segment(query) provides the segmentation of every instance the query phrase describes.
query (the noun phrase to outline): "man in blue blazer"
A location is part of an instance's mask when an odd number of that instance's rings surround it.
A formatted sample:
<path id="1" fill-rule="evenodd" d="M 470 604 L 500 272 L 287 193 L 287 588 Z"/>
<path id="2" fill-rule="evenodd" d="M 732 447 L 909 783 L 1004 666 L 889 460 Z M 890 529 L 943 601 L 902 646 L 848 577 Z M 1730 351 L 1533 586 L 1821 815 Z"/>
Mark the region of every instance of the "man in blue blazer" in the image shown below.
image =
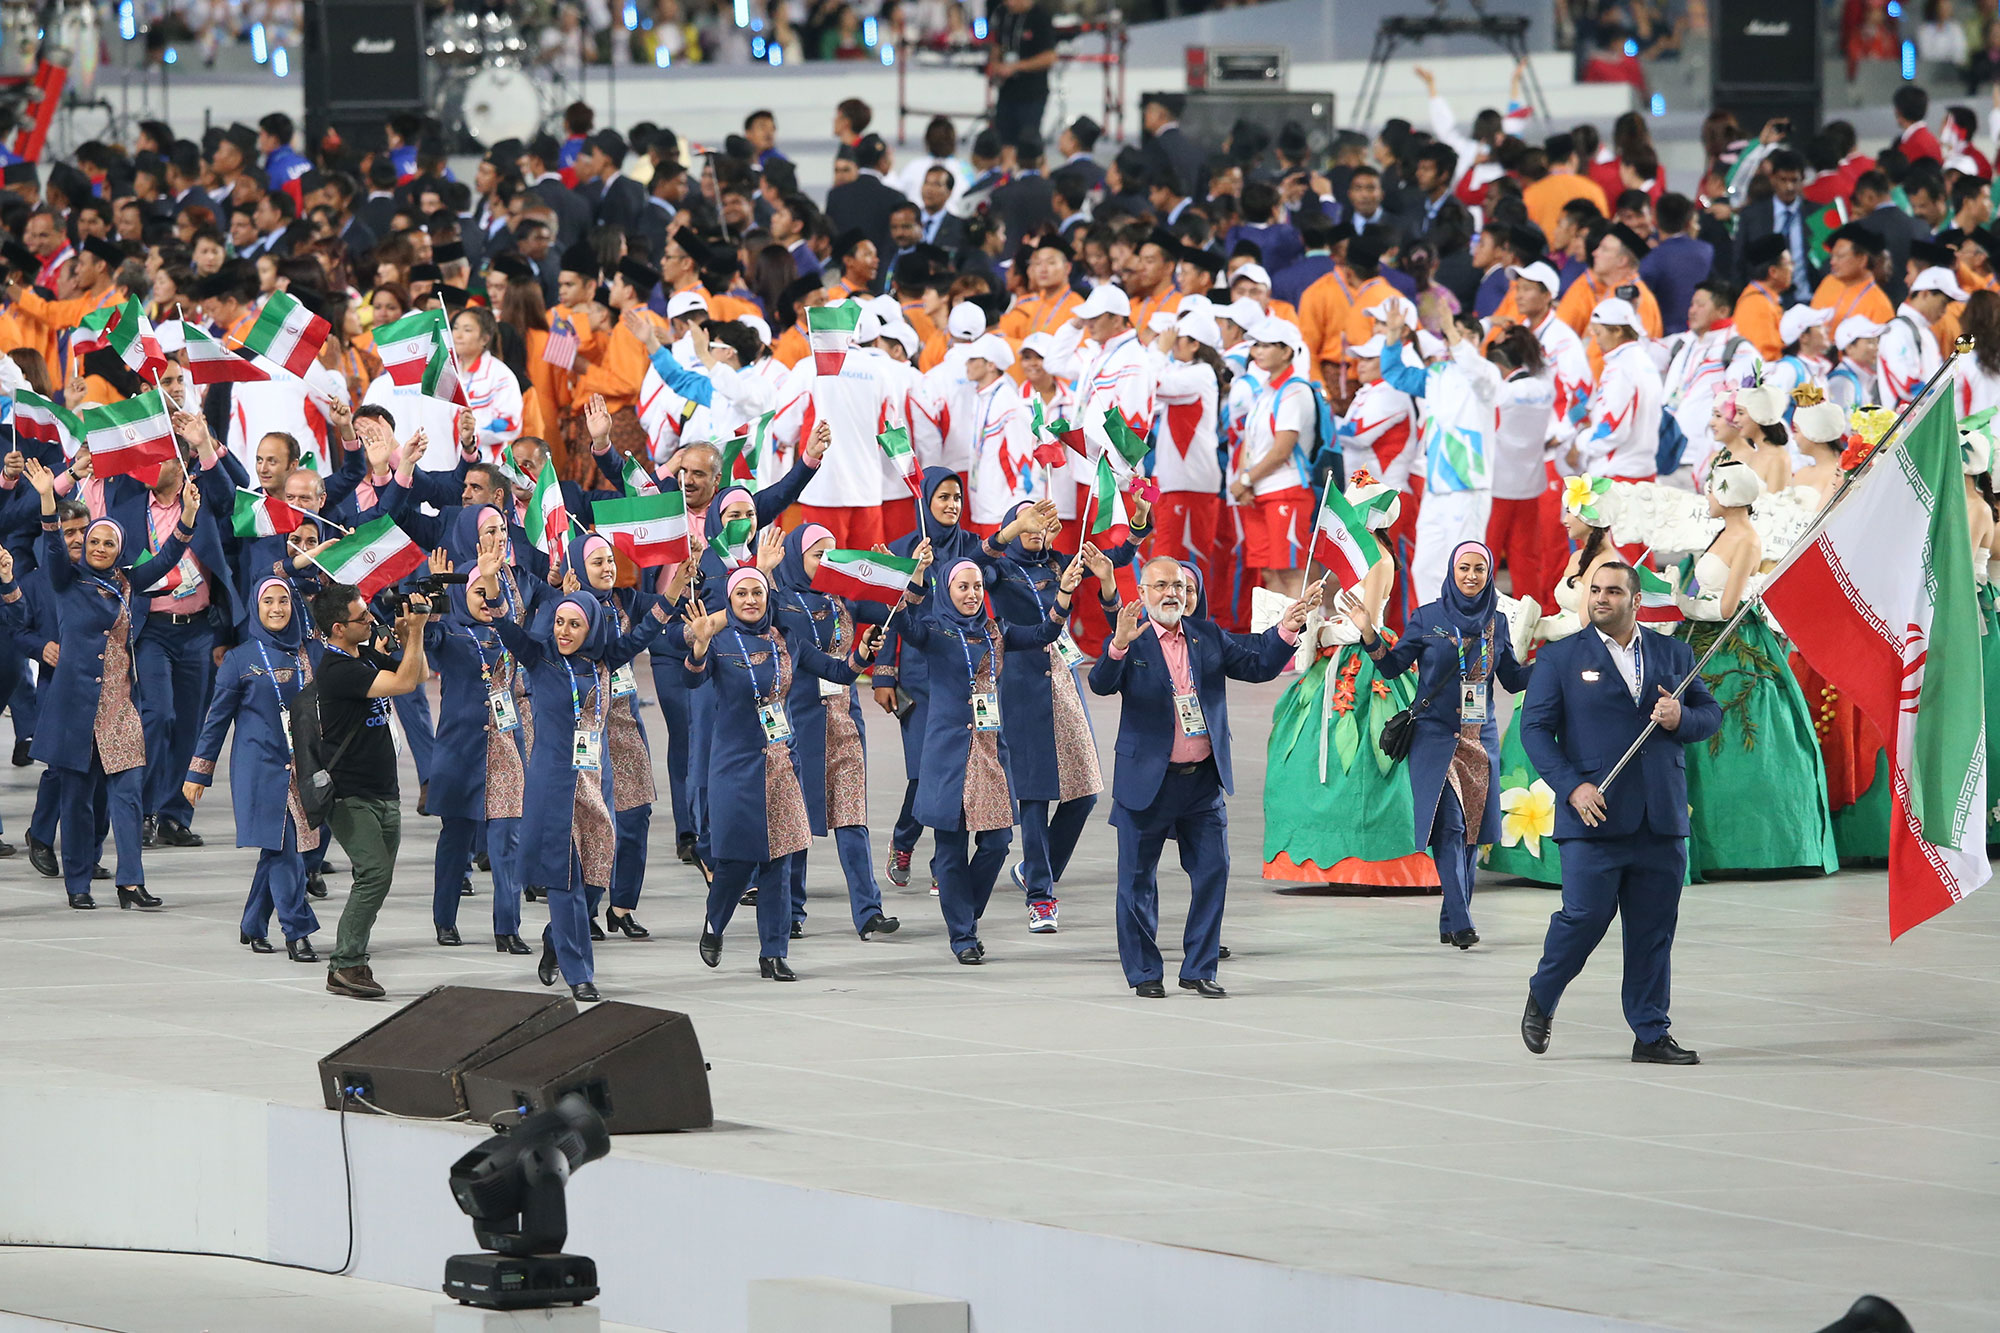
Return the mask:
<path id="1" fill-rule="evenodd" d="M 1520 1030 L 1527 1047 L 1538 1055 L 1547 1049 L 1552 1016 L 1567 984 L 1578 975 L 1616 914 L 1622 914 L 1625 963 L 1622 1007 L 1635 1036 L 1633 1062 L 1696 1065 L 1699 1057 L 1669 1036 L 1670 957 L 1686 866 L 1689 826 L 1683 747 L 1708 740 L 1720 728 L 1721 710 L 1697 674 L 1689 645 L 1638 626 L 1636 574 L 1629 565 L 1608 561 L 1591 574 L 1586 596 L 1589 628 L 1542 648 L 1523 706 L 1523 746 L 1557 798 L 1555 837 L 1561 848 L 1563 905 L 1551 920 L 1540 964 L 1532 980 Z M 1659 724 L 1609 791 L 1599 784 L 1651 721 Z M 1680 698 L 1673 695 L 1684 679 L 1689 683 Z"/>
<path id="2" fill-rule="evenodd" d="M 1233 790 L 1225 679 L 1259 682 L 1274 679 L 1290 658 L 1306 619 L 1307 600 L 1294 603 L 1280 624 L 1256 636 L 1227 633 L 1209 620 L 1190 617 L 1193 593 L 1181 564 L 1165 556 L 1148 562 L 1141 571 L 1141 599 L 1123 607 L 1113 637 L 1088 676 L 1094 694 L 1122 696 L 1110 822 L 1117 831 L 1119 871 L 1115 933 L 1127 982 L 1143 998 L 1164 998 L 1162 959 L 1155 938 L 1158 915 L 1157 865 L 1166 838 L 1178 839 L 1182 865 L 1191 878 L 1191 898 L 1179 985 L 1206 998 L 1225 998 L 1227 992 L 1214 981 L 1229 865 L 1225 797 Z"/>

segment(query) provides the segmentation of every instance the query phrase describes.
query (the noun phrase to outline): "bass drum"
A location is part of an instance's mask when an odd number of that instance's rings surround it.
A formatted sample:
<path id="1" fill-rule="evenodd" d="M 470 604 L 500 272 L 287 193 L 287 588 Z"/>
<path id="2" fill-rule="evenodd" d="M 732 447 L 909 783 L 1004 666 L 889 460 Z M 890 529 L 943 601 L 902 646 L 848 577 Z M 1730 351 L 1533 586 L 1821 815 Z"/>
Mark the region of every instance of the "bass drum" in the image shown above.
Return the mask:
<path id="1" fill-rule="evenodd" d="M 475 72 L 465 83 L 460 98 L 460 120 L 467 134 L 485 146 L 510 138 L 527 141 L 539 131 L 548 115 L 545 84 L 517 65 L 489 65 Z"/>

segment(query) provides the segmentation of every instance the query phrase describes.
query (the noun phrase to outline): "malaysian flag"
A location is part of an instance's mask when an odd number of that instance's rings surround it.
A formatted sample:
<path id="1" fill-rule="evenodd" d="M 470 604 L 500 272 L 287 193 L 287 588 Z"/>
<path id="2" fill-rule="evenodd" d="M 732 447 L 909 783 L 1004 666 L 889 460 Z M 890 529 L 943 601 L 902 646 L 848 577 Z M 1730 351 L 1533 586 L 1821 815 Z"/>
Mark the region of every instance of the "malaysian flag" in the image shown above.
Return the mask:
<path id="1" fill-rule="evenodd" d="M 574 324 L 565 316 L 557 315 L 552 318 L 550 331 L 542 353 L 542 360 L 567 372 L 572 369 L 578 350 L 578 339 Z"/>

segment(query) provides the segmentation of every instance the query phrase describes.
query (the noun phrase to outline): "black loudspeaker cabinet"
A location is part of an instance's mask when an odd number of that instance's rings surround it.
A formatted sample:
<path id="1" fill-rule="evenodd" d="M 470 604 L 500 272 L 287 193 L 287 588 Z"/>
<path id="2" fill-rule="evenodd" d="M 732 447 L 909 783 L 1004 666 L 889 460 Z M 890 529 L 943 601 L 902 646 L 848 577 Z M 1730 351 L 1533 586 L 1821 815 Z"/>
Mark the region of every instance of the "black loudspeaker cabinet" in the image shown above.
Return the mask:
<path id="1" fill-rule="evenodd" d="M 574 1020 L 464 1072 L 463 1083 L 468 1108 L 476 1121 L 545 1110 L 570 1092 L 580 1093 L 601 1113 L 611 1134 L 644 1133 L 711 1128 L 714 1120 L 705 1064 L 691 1020 L 683 1013 L 607 1001 L 584 1009 Z"/>
<path id="2" fill-rule="evenodd" d="M 1777 87 L 1731 88 L 1717 86 L 1711 92 L 1711 107 L 1732 111 L 1745 135 L 1754 142 L 1765 124 L 1775 118 L 1789 119 L 1792 127 L 1789 143 L 1798 148 L 1819 128 L 1824 109 L 1821 88 L 1793 88 Z"/>
<path id="3" fill-rule="evenodd" d="M 1246 120 L 1264 129 L 1274 142 L 1287 122 L 1296 122 L 1307 135 L 1309 158 L 1316 165 L 1323 165 L 1333 143 L 1335 99 L 1333 94 L 1276 90 L 1226 88 L 1177 94 L 1186 100 L 1179 122 L 1183 130 L 1193 141 L 1219 147 L 1238 120 Z M 1267 151 L 1265 164 L 1275 166 L 1275 156 Z"/>
<path id="4" fill-rule="evenodd" d="M 1715 38 L 1712 44 L 1712 79 L 1716 85 L 1731 87 L 1819 87 L 1822 81 L 1822 58 L 1820 40 L 1820 5 L 1817 0 L 1717 0 L 1712 9 Z"/>
<path id="5" fill-rule="evenodd" d="M 307 142 L 315 144 L 327 128 L 335 128 L 352 151 L 382 146 L 382 127 L 390 116 L 405 112 L 426 113 L 429 107 L 423 0 L 306 0 L 303 63 Z"/>
<path id="6" fill-rule="evenodd" d="M 339 1109 L 344 1085 L 365 1084 L 367 1100 L 387 1112 L 409 1116 L 450 1117 L 467 1109 L 461 1078 L 469 1068 L 513 1050 L 574 1020 L 578 1009 L 571 998 L 492 989 L 447 986 L 434 989 L 322 1059 L 318 1064 L 326 1108 Z M 349 1109 L 365 1113 L 369 1108 L 350 1103 Z"/>

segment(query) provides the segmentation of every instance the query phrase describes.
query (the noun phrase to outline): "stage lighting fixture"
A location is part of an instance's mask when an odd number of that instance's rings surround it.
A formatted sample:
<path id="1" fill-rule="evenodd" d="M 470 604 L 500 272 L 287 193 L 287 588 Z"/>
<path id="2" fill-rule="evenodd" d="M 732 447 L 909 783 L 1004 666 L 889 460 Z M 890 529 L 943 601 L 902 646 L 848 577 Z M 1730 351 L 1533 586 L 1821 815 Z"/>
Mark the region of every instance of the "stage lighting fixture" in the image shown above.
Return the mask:
<path id="1" fill-rule="evenodd" d="M 608 1154 L 610 1144 L 605 1122 L 583 1097 L 573 1094 L 562 1098 L 554 1108 L 527 1116 L 516 1129 L 490 1138 L 462 1157 L 450 1169 L 450 1186 L 456 1204 L 473 1222 L 475 1238 L 487 1253 L 452 1255 L 446 1262 L 443 1292 L 466 1306 L 508 1310 L 584 1304 L 599 1294 L 595 1264 L 589 1257 L 560 1253 L 567 1237 L 566 1182 L 575 1170 Z"/>

